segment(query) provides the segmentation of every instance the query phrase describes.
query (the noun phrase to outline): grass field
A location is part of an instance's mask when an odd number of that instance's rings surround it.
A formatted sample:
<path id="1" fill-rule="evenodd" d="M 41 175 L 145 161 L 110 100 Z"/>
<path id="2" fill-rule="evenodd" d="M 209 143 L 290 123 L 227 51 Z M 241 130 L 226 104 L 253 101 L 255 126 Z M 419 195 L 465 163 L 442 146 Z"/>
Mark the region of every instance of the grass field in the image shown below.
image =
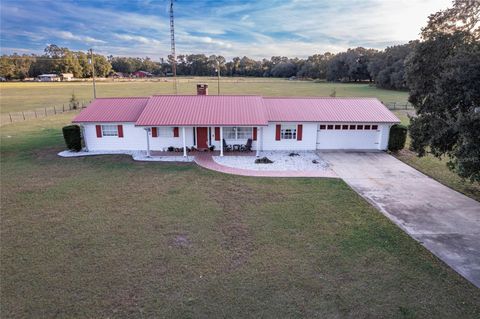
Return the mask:
<path id="1" fill-rule="evenodd" d="M 275 96 L 329 96 L 335 88 L 337 96 L 375 97 L 386 102 L 406 102 L 407 96 L 406 92 L 402 92 L 378 89 L 367 84 L 316 83 L 312 81 L 290 81 L 283 79 L 246 78 L 224 78 L 221 83 L 221 94 L 241 94 Z M 88 102 L 93 98 L 92 82 L 71 82 L 45 83 L 35 82 L 17 83 L 0 83 L 1 101 L 1 113 L 24 111 L 38 108 L 68 105 L 73 91 L 79 100 Z M 156 82 L 133 81 L 129 82 L 97 82 L 97 97 L 134 96 L 147 96 L 157 94 L 170 94 L 174 92 L 172 82 Z M 217 94 L 217 81 L 210 78 L 179 79 L 178 89 L 180 94 L 196 94 L 196 83 L 209 83 L 209 94 Z"/>
<path id="2" fill-rule="evenodd" d="M 430 155 L 422 157 L 417 157 L 416 154 L 409 150 L 410 140 L 408 136 L 405 149 L 394 155 L 399 159 L 427 175 L 448 186 L 480 202 L 480 183 L 471 183 L 462 179 L 456 174 L 448 169 L 446 165 L 447 160 L 446 158 L 440 159 Z M 394 113 L 397 115 L 404 125 L 409 125 L 409 118 L 406 111 L 395 111 Z"/>
<path id="3" fill-rule="evenodd" d="M 478 318 L 480 314 L 480 291 L 437 259 L 356 194 L 340 179 L 277 179 L 238 177 L 207 171 L 190 164 L 138 163 L 125 156 L 113 156 L 63 159 L 55 154 L 64 147 L 59 128 L 70 121 L 72 114 L 2 126 L 0 134 L 1 168 L 1 246 L 0 318 L 47 317 L 89 318 L 152 317 L 252 317 L 275 318 L 295 317 L 416 318 Z"/>

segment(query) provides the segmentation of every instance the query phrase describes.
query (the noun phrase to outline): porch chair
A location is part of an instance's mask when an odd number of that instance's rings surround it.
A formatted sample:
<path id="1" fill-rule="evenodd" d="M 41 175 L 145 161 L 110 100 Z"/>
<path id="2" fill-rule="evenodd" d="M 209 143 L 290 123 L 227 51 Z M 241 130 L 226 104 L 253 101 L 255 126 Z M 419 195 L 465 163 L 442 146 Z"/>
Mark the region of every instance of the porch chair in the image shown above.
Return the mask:
<path id="1" fill-rule="evenodd" d="M 252 150 L 252 140 L 250 137 L 247 141 L 247 142 L 244 146 L 243 144 L 241 150 L 244 151 L 246 151 L 251 152 Z"/>
<path id="2" fill-rule="evenodd" d="M 227 144 L 224 138 L 222 141 L 223 146 L 223 150 L 226 151 L 232 151 L 232 146 Z"/>

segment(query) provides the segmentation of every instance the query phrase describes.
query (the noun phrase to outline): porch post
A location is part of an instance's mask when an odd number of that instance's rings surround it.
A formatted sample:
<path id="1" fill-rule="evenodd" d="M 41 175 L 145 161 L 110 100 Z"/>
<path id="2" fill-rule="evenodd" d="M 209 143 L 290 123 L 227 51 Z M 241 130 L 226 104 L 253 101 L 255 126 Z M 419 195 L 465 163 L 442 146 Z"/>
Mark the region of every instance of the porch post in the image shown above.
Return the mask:
<path id="1" fill-rule="evenodd" d="M 150 152 L 150 147 L 149 136 L 150 128 L 144 128 L 146 133 L 147 143 L 147 157 L 151 157 Z"/>
<path id="2" fill-rule="evenodd" d="M 223 151 L 224 153 L 223 148 L 223 126 L 220 126 L 220 156 L 222 157 L 224 156 Z"/>
<path id="3" fill-rule="evenodd" d="M 185 127 L 182 127 L 182 131 L 183 147 L 183 156 L 185 157 L 187 156 L 186 145 L 186 138 Z"/>
<path id="4" fill-rule="evenodd" d="M 260 156 L 260 152 L 261 136 L 261 129 L 262 129 L 261 127 L 257 127 L 257 133 L 256 150 L 256 157 L 259 157 Z"/>

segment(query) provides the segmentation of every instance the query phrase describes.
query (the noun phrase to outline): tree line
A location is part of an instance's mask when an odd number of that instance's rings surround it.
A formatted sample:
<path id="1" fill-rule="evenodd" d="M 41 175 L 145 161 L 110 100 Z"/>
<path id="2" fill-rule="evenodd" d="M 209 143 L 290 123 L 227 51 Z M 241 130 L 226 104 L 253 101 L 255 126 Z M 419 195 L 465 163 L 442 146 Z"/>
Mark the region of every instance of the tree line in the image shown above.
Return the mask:
<path id="1" fill-rule="evenodd" d="M 176 61 L 177 76 L 215 76 L 219 67 L 222 76 L 271 77 L 287 78 L 292 77 L 316 79 L 338 82 L 348 82 L 369 81 L 374 83 L 381 88 L 402 90 L 407 89 L 404 73 L 405 60 L 419 41 L 413 41 L 406 44 L 389 47 L 384 50 L 366 49 L 362 47 L 354 48 L 335 54 L 329 52 L 312 55 L 305 59 L 274 56 L 269 59 L 256 60 L 248 57 L 235 57 L 228 62 L 223 56 L 215 55 L 208 56 L 201 54 L 178 55 Z M 46 47 L 43 55 L 20 55 L 16 54 L 0 56 L 0 76 L 8 80 L 16 79 L 21 80 L 47 73 L 72 73 L 77 78 L 88 78 L 92 76 L 92 67 L 90 63 L 90 55 L 81 51 L 73 51 L 53 44 Z M 115 71 L 128 75 L 140 70 L 149 72 L 157 76 L 171 75 L 172 56 L 155 62 L 149 58 L 122 57 L 106 56 L 94 54 L 93 58 L 96 76 L 103 77 L 111 76 Z"/>

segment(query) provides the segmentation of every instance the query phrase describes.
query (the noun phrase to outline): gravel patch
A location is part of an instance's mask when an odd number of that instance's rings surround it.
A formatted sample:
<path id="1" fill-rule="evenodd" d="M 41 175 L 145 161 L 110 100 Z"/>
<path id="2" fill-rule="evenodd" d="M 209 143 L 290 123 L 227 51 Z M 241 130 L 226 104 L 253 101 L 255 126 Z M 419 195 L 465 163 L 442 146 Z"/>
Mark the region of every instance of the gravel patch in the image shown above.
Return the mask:
<path id="1" fill-rule="evenodd" d="M 226 156 L 222 157 L 218 156 L 213 156 L 214 161 L 221 165 L 234 168 L 267 171 L 301 171 L 324 170 L 328 170 L 328 164 L 323 160 L 314 152 L 279 152 L 261 152 L 259 158 L 266 157 L 274 162 L 270 164 L 256 164 L 254 160 L 258 158 L 254 156 Z M 298 156 L 289 156 L 290 153 L 298 154 Z M 313 163 L 314 160 L 318 163 Z"/>
<path id="2" fill-rule="evenodd" d="M 114 155 L 123 154 L 132 156 L 133 160 L 140 161 L 145 161 L 168 162 L 194 162 L 194 156 L 186 156 L 188 157 L 180 156 L 158 156 L 146 157 L 146 151 L 87 151 L 83 151 L 77 152 L 66 150 L 58 153 L 59 156 L 64 157 L 82 157 L 87 156 L 110 155 Z"/>

